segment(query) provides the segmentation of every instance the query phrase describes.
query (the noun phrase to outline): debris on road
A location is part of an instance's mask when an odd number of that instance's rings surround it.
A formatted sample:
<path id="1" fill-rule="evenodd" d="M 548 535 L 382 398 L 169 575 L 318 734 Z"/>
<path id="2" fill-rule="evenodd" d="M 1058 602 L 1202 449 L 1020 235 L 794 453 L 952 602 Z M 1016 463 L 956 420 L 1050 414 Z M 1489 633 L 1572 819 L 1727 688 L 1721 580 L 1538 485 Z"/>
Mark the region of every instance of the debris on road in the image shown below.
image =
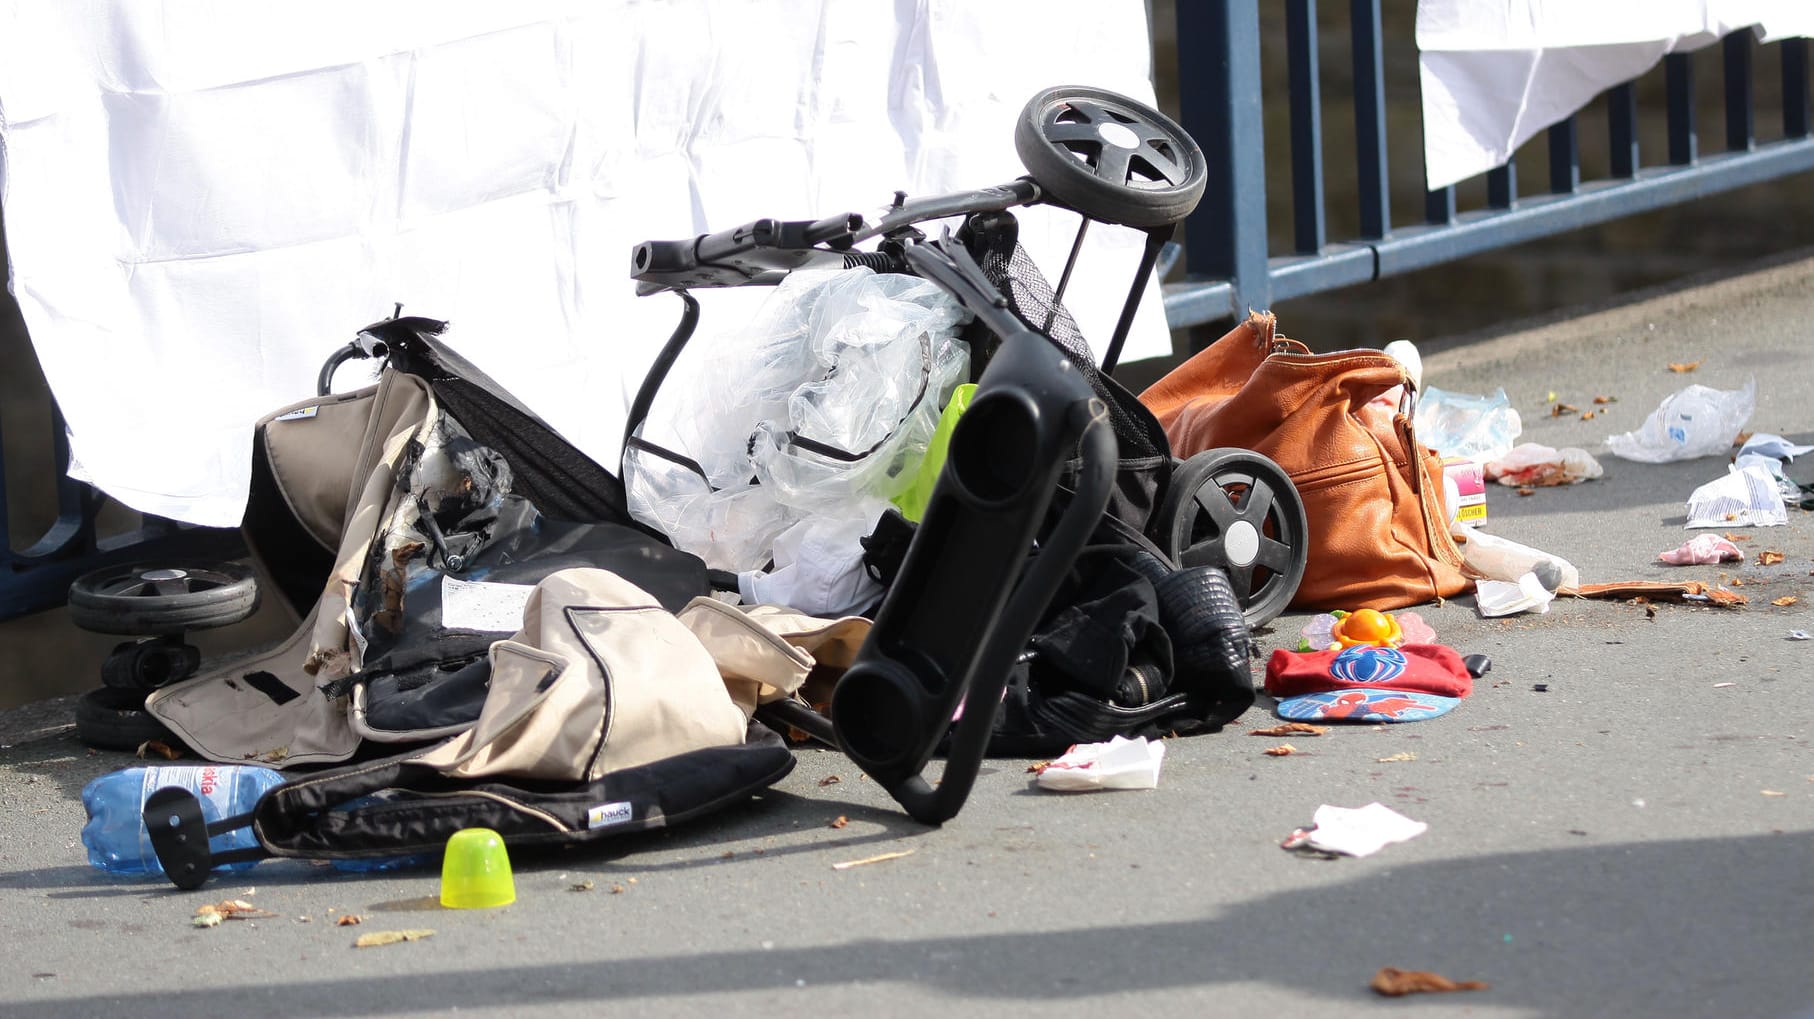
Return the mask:
<path id="1" fill-rule="evenodd" d="M 352 947 L 359 948 L 377 947 L 394 944 L 401 942 L 422 940 L 433 936 L 436 932 L 432 929 L 408 929 L 406 930 L 378 931 L 361 935 L 355 941 Z"/>
<path id="2" fill-rule="evenodd" d="M 886 853 L 861 859 L 836 863 L 831 866 L 833 870 L 844 870 L 905 857 L 912 854 L 915 850 L 909 849 L 902 851 Z"/>
<path id="3" fill-rule="evenodd" d="M 1317 809 L 1310 827 L 1294 831 L 1280 846 L 1287 849 L 1306 849 L 1358 857 L 1371 855 L 1391 843 L 1405 841 L 1426 832 L 1429 825 L 1408 818 L 1376 801 L 1362 808 L 1345 808 L 1323 805 Z"/>
<path id="4" fill-rule="evenodd" d="M 1395 997 L 1415 993 L 1449 992 L 1487 990 L 1490 985 L 1483 981 L 1471 980 L 1457 982 L 1430 971 L 1404 970 L 1389 966 L 1381 968 L 1370 981 L 1370 988 L 1382 995 Z"/>
<path id="5" fill-rule="evenodd" d="M 1164 743 L 1138 736 L 1132 739 L 1116 736 L 1107 742 L 1075 745 L 1038 772 L 1034 781 L 1040 788 L 1057 791 L 1087 791 L 1103 789 L 1156 789 L 1164 753 Z"/>
<path id="6" fill-rule="evenodd" d="M 1669 565 L 1701 565 L 1743 560 L 1744 556 L 1731 539 L 1714 534 L 1699 534 L 1674 549 L 1657 554 L 1658 560 Z"/>
<path id="7" fill-rule="evenodd" d="M 1330 728 L 1326 726 L 1319 726 L 1301 722 L 1289 722 L 1263 729 L 1251 730 L 1250 735 L 1257 736 L 1278 737 L 1300 735 L 1313 737 L 1326 734 Z"/>

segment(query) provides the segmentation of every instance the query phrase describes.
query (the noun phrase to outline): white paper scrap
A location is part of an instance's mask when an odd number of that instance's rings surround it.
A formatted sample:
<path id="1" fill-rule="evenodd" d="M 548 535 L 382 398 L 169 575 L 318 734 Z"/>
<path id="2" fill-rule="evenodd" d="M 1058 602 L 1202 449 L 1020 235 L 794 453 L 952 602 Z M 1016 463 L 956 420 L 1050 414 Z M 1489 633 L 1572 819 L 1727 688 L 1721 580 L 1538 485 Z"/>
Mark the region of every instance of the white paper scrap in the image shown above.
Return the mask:
<path id="1" fill-rule="evenodd" d="M 1083 791 L 1101 789 L 1150 789 L 1156 787 L 1164 751 L 1163 742 L 1139 737 L 1128 739 L 1116 735 L 1109 742 L 1076 745 L 1046 766 L 1034 780 L 1039 787 L 1057 791 Z"/>
<path id="2" fill-rule="evenodd" d="M 490 632 L 513 633 L 521 629 L 524 609 L 534 585 L 463 581 L 444 575 L 442 586 L 442 623 L 445 628 Z"/>
<path id="3" fill-rule="evenodd" d="M 1371 855 L 1388 844 L 1407 840 L 1423 833 L 1429 826 L 1425 823 L 1411 820 L 1377 801 L 1362 808 L 1345 808 L 1323 805 L 1317 809 L 1307 845 L 1315 849 L 1359 857 Z"/>
<path id="4" fill-rule="evenodd" d="M 1735 466 L 1724 477 L 1696 488 L 1688 498 L 1685 528 L 1760 526 L 1778 526 L 1787 524 L 1787 515 L 1782 496 L 1769 472 L 1754 466 L 1740 468 Z"/>

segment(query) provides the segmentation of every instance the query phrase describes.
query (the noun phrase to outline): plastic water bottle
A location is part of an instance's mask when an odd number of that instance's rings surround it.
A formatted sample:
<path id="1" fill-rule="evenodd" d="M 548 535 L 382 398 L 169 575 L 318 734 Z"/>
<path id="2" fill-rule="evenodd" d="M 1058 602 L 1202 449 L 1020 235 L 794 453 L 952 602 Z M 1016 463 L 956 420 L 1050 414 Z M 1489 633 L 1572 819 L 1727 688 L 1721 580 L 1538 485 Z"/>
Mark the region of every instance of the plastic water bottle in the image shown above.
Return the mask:
<path id="1" fill-rule="evenodd" d="M 91 865 L 110 873 L 130 875 L 158 875 L 164 873 L 143 821 L 144 802 L 151 793 L 169 786 L 183 787 L 199 799 L 204 817 L 210 823 L 249 812 L 264 792 L 286 781 L 279 771 L 258 766 L 209 764 L 196 766 L 159 766 L 130 768 L 104 775 L 88 783 L 81 796 L 89 819 L 81 832 Z M 217 854 L 231 849 L 256 847 L 256 840 L 249 825 L 210 839 L 210 850 Z M 217 866 L 218 871 L 248 870 L 259 861 L 251 860 Z"/>

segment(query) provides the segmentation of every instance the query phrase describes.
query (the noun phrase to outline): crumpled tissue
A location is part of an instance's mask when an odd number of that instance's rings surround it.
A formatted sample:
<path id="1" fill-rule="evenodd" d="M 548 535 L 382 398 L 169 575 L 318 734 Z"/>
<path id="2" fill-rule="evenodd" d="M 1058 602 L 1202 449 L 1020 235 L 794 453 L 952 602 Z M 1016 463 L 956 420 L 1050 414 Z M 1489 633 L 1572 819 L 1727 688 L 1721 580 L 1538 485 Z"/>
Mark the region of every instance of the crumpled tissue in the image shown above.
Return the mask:
<path id="1" fill-rule="evenodd" d="M 1060 757 L 1048 763 L 1036 776 L 1035 784 L 1042 788 L 1057 791 L 1085 791 L 1101 789 L 1156 789 L 1164 751 L 1163 742 L 1139 737 L 1130 739 L 1115 735 L 1109 742 L 1075 745 Z"/>

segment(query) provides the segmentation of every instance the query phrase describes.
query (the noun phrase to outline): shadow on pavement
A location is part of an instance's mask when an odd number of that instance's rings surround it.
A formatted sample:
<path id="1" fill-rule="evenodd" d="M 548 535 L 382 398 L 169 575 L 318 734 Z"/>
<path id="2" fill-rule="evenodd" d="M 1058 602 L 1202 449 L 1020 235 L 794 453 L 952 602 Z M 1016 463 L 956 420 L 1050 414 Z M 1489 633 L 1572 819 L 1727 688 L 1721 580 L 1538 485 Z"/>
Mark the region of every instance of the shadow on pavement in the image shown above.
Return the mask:
<path id="1" fill-rule="evenodd" d="M 1081 916 L 1076 930 L 892 940 L 868 939 L 806 947 L 676 954 L 573 963 L 362 976 L 347 986 L 323 981 L 222 985 L 126 998 L 135 1016 L 188 1016 L 205 1000 L 209 1013 L 265 1016 L 387 1015 L 457 1002 L 463 1009 L 521 1010 L 573 1002 L 640 1005 L 694 995 L 791 991 L 799 987 L 903 985 L 971 1000 L 1062 1004 L 1078 997 L 1172 990 L 1199 1002 L 1219 984 L 1264 982 L 1326 999 L 1343 1015 L 1367 1008 L 1518 1009 L 1540 1016 L 1806 1015 L 1814 999 L 1814 970 L 1806 966 L 1806 918 L 1814 912 L 1814 834 L 1802 832 L 1737 838 L 1614 844 L 1569 850 L 1498 855 L 1372 871 L 1362 879 L 1255 899 L 1211 917 L 1185 922 L 1093 924 Z M 1384 964 L 1488 981 L 1489 991 L 1391 1004 L 1366 989 L 1373 971 Z M 110 1013 L 123 999 L 98 996 L 11 1004 L 7 1014 L 19 1018 Z M 1633 963 L 1643 958 L 1668 960 L 1663 967 Z"/>

